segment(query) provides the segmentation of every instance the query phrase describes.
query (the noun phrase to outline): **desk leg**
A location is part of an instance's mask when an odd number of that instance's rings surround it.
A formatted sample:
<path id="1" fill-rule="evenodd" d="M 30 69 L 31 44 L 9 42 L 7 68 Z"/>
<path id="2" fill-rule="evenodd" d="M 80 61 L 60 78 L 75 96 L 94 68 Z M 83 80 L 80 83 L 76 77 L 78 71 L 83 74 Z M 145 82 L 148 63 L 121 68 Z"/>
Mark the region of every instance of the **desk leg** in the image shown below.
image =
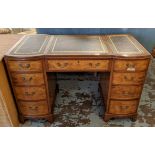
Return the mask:
<path id="1" fill-rule="evenodd" d="M 49 123 L 53 123 L 54 119 L 54 115 L 50 114 L 52 115 L 49 115 L 46 119 Z"/>
<path id="2" fill-rule="evenodd" d="M 18 115 L 20 123 L 24 124 L 25 122 L 24 116 L 20 114 L 19 113 L 19 117 Z"/>
<path id="3" fill-rule="evenodd" d="M 103 120 L 106 122 L 108 122 L 112 117 L 105 113 Z"/>
<path id="4" fill-rule="evenodd" d="M 121 115 L 117 115 L 105 113 L 103 120 L 106 122 L 108 122 L 110 119 L 115 118 L 130 118 L 132 122 L 135 122 L 137 119 L 137 113 L 135 114 Z"/>
<path id="5" fill-rule="evenodd" d="M 135 122 L 137 119 L 137 114 L 135 115 L 130 118 L 132 122 Z"/>

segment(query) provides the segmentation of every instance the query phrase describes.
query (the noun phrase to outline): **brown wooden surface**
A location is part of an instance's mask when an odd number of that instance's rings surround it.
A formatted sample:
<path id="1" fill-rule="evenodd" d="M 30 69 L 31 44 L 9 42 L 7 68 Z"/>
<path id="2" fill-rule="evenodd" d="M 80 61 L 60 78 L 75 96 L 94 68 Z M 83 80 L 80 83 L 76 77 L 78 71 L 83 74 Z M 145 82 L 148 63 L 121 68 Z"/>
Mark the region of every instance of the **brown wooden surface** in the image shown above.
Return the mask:
<path id="1" fill-rule="evenodd" d="M 22 122 L 23 124 L 26 119 L 42 119 L 42 118 L 46 119 L 50 122 L 54 121 L 53 120 L 52 109 L 52 103 L 50 102 L 54 102 L 55 97 L 53 93 L 53 98 L 51 101 L 49 95 L 47 79 L 46 75 L 45 64 L 43 60 L 42 62 L 43 57 L 32 57 L 27 59 L 19 58 L 12 58 L 14 57 L 8 58 L 6 56 L 5 60 L 6 62 L 11 61 L 18 64 L 18 62 L 22 63 L 23 64 L 30 64 L 29 70 L 21 70 L 15 71 L 17 70 L 10 71 L 9 69 L 9 74 L 13 88 L 16 100 L 17 106 L 18 104 L 19 117 L 21 124 Z M 38 108 L 36 108 L 40 110 L 33 110 L 33 115 L 32 113 L 32 109 L 24 106 L 24 108 L 22 106 L 22 109 L 26 110 L 26 116 L 23 110 L 21 112 L 21 104 L 19 103 L 34 103 L 34 101 L 38 103 Z M 42 105 L 41 99 L 42 100 L 43 100 L 47 103 L 46 105 Z M 5 64 L 7 64 L 7 68 L 9 68 L 8 63 Z M 17 83 L 17 78 L 19 79 Z M 24 79 L 23 81 L 23 77 L 24 75 Z M 40 109 L 44 108 L 43 109 L 43 110 Z"/>
<path id="2" fill-rule="evenodd" d="M 20 101 L 19 104 L 20 105 L 19 108 L 22 114 L 25 115 L 29 115 L 27 116 L 31 115 L 35 115 L 33 116 L 38 115 L 44 115 L 48 114 L 48 109 L 47 102 L 45 101 L 31 102 L 24 102 Z"/>
<path id="3" fill-rule="evenodd" d="M 142 86 L 141 85 L 137 86 L 133 86 L 131 85 L 129 86 L 115 85 L 113 87 L 112 85 L 111 92 L 111 98 L 114 99 L 132 99 L 139 98 L 141 93 Z"/>
<path id="4" fill-rule="evenodd" d="M 116 60 L 114 63 L 114 70 L 117 71 L 125 71 L 123 72 L 128 71 L 130 72 L 134 71 L 132 72 L 137 71 L 143 71 L 147 70 L 147 68 L 149 64 L 149 59 L 143 60 L 144 59 L 140 60 Z"/>
<path id="5" fill-rule="evenodd" d="M 1 33 L 0 38 L 0 127 L 5 126 L 19 126 L 19 124 L 17 112 L 15 104 L 13 98 L 8 81 L 5 69 L 2 60 L 4 56 L 9 49 L 20 40 L 23 36 L 24 35 L 15 35 L 11 34 L 3 35 Z"/>
<path id="6" fill-rule="evenodd" d="M 125 117 L 136 118 L 139 101 L 150 59 L 150 55 L 142 45 L 141 45 L 132 35 L 121 35 L 93 36 L 51 36 L 39 35 L 33 36 L 33 39 L 29 36 L 16 46 L 14 47 L 10 53 L 7 53 L 5 59 L 14 91 L 19 110 L 21 110 L 21 101 L 27 101 L 22 108 L 23 108 L 20 114 L 21 121 L 27 118 L 44 118 L 53 120 L 53 105 L 55 97 L 56 87 L 56 79 L 54 73 L 48 73 L 51 72 L 100 72 L 100 79 L 101 93 L 103 94 L 104 100 L 106 106 L 104 120 L 107 121 L 111 118 L 116 117 Z M 30 37 L 36 43 L 35 46 L 29 40 Z M 48 108 L 48 113 L 46 112 L 41 114 L 41 108 L 43 111 Z M 37 101 L 39 108 L 34 104 L 33 100 Z M 41 100 L 45 100 L 46 104 L 42 105 Z M 35 105 L 33 110 L 28 105 Z M 39 36 L 39 42 L 36 42 Z M 36 112 L 38 108 L 40 111 Z M 34 81 L 40 81 L 37 83 Z M 33 114 L 32 111 L 35 111 Z"/>
<path id="7" fill-rule="evenodd" d="M 100 73 L 100 81 L 99 85 L 101 89 L 101 93 L 103 97 L 105 106 L 107 107 L 108 99 L 109 88 L 110 82 L 110 73 L 109 72 L 107 73 Z"/>
<path id="8" fill-rule="evenodd" d="M 113 78 L 112 83 L 117 85 L 118 84 L 124 84 L 128 85 L 137 84 L 143 84 L 145 79 L 145 74 L 147 73 L 143 72 L 128 73 L 124 73 L 114 72 L 113 74 Z"/>
<path id="9" fill-rule="evenodd" d="M 47 61 L 48 71 L 71 71 L 69 72 L 74 71 L 74 72 L 81 71 L 101 71 L 99 72 L 108 71 L 109 69 L 110 61 L 108 60 L 49 60 Z"/>
<path id="10" fill-rule="evenodd" d="M 17 99 L 22 100 L 41 100 L 46 99 L 46 95 L 45 88 L 44 86 L 36 87 L 19 87 L 15 86 L 14 89 L 15 87 L 15 91 L 16 93 Z"/>
<path id="11" fill-rule="evenodd" d="M 35 85 L 41 85 L 45 84 L 44 79 L 43 73 L 29 73 L 25 74 L 27 73 L 22 74 L 18 73 L 12 73 L 11 76 L 12 76 L 12 80 L 15 86 L 16 85 L 23 85 L 27 86 L 30 85 L 30 86 Z"/>
<path id="12" fill-rule="evenodd" d="M 19 126 L 19 124 L 17 112 L 15 104 L 13 98 L 12 93 L 10 89 L 10 85 L 9 85 L 5 70 L 3 63 L 0 60 L 0 127 L 7 126 Z"/>
<path id="13" fill-rule="evenodd" d="M 128 114 L 135 113 L 137 109 L 138 101 L 136 100 L 125 101 L 121 101 L 111 100 L 110 102 L 109 109 L 109 113 L 114 114 Z"/>
<path id="14" fill-rule="evenodd" d="M 48 84 L 49 92 L 49 96 L 51 99 L 52 101 L 54 97 L 55 97 L 56 85 L 56 77 L 55 73 L 48 73 Z M 53 102 L 49 102 L 52 104 L 53 104 Z"/>
<path id="15" fill-rule="evenodd" d="M 39 61 L 10 61 L 12 60 L 8 61 L 8 64 L 10 71 L 17 71 L 15 72 L 19 71 L 23 71 L 21 72 L 28 71 L 38 71 L 38 72 L 42 71 L 42 62 L 38 60 Z"/>
<path id="16" fill-rule="evenodd" d="M 152 54 L 152 55 L 155 59 L 155 47 L 154 47 L 151 54 Z"/>

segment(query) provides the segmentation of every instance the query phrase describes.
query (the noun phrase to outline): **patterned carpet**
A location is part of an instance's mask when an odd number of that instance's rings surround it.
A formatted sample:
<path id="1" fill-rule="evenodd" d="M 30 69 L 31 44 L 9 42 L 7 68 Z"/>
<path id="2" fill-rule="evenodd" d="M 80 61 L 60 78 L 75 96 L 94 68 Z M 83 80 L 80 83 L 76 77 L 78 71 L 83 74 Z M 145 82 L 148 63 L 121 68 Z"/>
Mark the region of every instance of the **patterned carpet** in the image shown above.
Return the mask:
<path id="1" fill-rule="evenodd" d="M 58 74 L 58 81 L 60 90 L 57 96 L 54 109 L 55 119 L 54 123 L 50 124 L 50 123 L 44 120 L 32 121 L 29 120 L 20 126 L 29 127 L 40 127 L 49 126 L 54 127 L 58 126 L 63 127 L 67 126 L 72 127 L 78 126 L 82 127 L 115 127 L 113 126 L 120 127 L 144 127 L 155 126 L 155 58 L 150 65 L 149 69 L 142 94 L 140 103 L 138 111 L 138 117 L 136 122 L 133 122 L 129 119 L 115 119 L 111 120 L 107 123 L 102 120 L 102 118 L 104 111 L 103 102 L 101 98 L 100 94 L 98 90 L 98 81 L 94 74 L 79 73 L 75 74 Z"/>

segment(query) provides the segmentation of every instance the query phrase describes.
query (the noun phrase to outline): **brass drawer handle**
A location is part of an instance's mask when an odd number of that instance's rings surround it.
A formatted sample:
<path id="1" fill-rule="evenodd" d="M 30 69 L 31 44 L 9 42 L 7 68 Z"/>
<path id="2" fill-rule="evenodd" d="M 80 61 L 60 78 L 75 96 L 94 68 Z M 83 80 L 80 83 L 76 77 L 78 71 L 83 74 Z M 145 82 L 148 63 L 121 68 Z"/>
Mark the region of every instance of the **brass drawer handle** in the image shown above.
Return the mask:
<path id="1" fill-rule="evenodd" d="M 66 67 L 70 64 L 67 63 L 61 64 L 62 63 L 57 63 L 57 67 L 58 66 L 62 68 Z"/>
<path id="2" fill-rule="evenodd" d="M 89 63 L 89 66 L 92 67 L 94 65 L 91 63 Z"/>
<path id="3" fill-rule="evenodd" d="M 96 67 L 100 66 L 100 63 L 96 63 L 95 66 Z"/>
<path id="4" fill-rule="evenodd" d="M 30 79 L 26 79 L 26 77 L 22 77 L 22 80 L 26 82 L 26 81 L 30 82 L 33 78 L 33 77 L 28 78 Z"/>
<path id="5" fill-rule="evenodd" d="M 33 107 L 30 106 L 29 109 L 37 111 L 35 110 L 38 110 L 38 107 L 37 106 Z"/>
<path id="6" fill-rule="evenodd" d="M 134 95 L 134 93 L 123 91 L 122 90 L 122 94 L 126 96 L 133 95 Z"/>
<path id="7" fill-rule="evenodd" d="M 101 65 L 99 64 L 101 63 L 97 63 L 93 65 L 93 63 L 89 63 L 90 68 L 91 67 L 95 67 L 95 68 Z"/>
<path id="8" fill-rule="evenodd" d="M 130 78 L 126 76 L 124 76 L 124 79 L 127 81 L 133 81 L 134 79 L 134 77 L 130 77 Z"/>
<path id="9" fill-rule="evenodd" d="M 128 71 L 135 71 L 135 64 L 128 64 L 130 63 L 126 64 L 127 70 Z"/>
<path id="10" fill-rule="evenodd" d="M 21 68 L 28 69 L 30 68 L 30 64 L 19 64 L 20 69 Z"/>
<path id="11" fill-rule="evenodd" d="M 122 110 L 126 110 L 130 107 L 128 106 L 120 106 L 120 109 Z"/>
<path id="12" fill-rule="evenodd" d="M 35 95 L 35 92 L 29 93 L 30 92 L 25 92 L 26 97 L 27 96 L 31 96 Z"/>

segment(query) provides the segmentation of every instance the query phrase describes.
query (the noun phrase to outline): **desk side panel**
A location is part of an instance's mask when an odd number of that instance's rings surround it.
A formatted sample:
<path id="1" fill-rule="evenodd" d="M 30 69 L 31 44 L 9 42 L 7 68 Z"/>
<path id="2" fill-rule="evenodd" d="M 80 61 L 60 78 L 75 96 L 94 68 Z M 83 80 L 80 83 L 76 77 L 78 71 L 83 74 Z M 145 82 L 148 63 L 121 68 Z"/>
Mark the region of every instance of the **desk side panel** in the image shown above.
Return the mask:
<path id="1" fill-rule="evenodd" d="M 2 108 L 0 113 L 1 116 L 0 117 L 1 118 L 0 121 L 0 126 L 19 126 L 19 124 L 17 112 L 15 104 L 13 99 L 12 92 L 11 92 L 7 77 L 4 67 L 2 62 L 0 62 L 0 92 L 1 90 L 0 99 L 0 107 Z"/>

